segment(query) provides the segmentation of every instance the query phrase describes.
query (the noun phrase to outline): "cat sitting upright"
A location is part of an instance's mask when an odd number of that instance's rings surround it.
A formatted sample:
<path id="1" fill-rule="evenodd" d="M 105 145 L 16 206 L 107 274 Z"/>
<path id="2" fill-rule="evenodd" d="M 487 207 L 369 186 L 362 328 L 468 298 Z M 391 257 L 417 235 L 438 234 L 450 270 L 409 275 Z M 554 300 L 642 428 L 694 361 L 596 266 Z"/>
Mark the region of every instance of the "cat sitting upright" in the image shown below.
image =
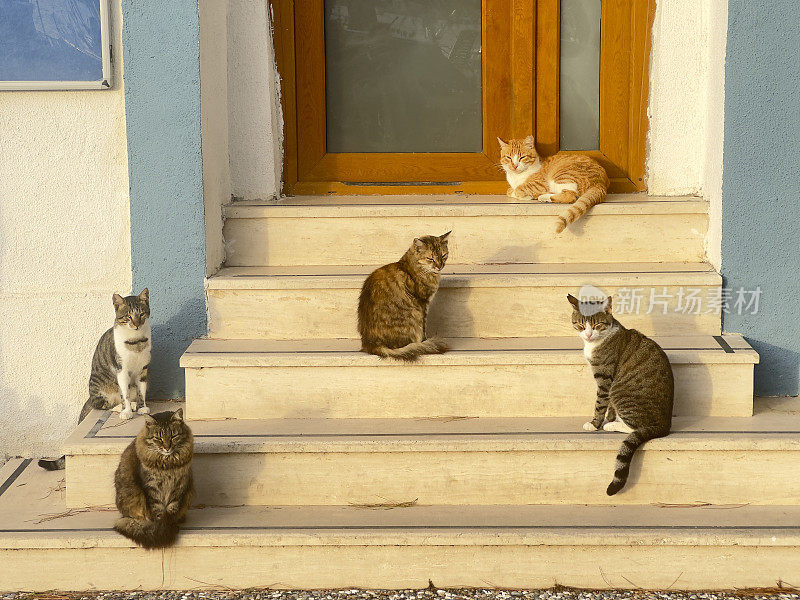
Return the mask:
<path id="1" fill-rule="evenodd" d="M 498 138 L 501 149 L 501 163 L 510 187 L 506 195 L 522 200 L 535 199 L 541 202 L 573 204 L 557 218 L 556 233 L 561 233 L 566 227 L 588 211 L 591 207 L 605 200 L 609 184 L 609 179 L 603 167 L 590 157 L 579 154 L 558 154 L 541 160 L 535 148 L 533 135 L 521 140 L 511 140 L 507 142 Z"/>
<path id="2" fill-rule="evenodd" d="M 603 302 L 582 302 L 568 294 L 567 299 L 573 307 L 572 324 L 584 344 L 584 355 L 592 369 L 597 388 L 594 418 L 582 426 L 585 431 L 613 431 L 627 434 L 618 453 L 614 476 L 606 491 L 609 496 L 618 493 L 627 482 L 631 461 L 636 450 L 648 440 L 665 436 L 670 432 L 674 397 L 674 380 L 670 363 L 665 353 L 657 343 L 634 329 L 627 329 L 612 316 L 612 300 L 610 296 Z"/>
<path id="3" fill-rule="evenodd" d="M 193 457 L 193 438 L 191 430 L 184 421 L 182 408 L 172 412 L 164 412 L 145 416 L 145 426 L 123 452 L 114 477 L 116 496 L 116 505 L 122 516 L 114 525 L 114 529 L 145 548 L 160 548 L 172 545 L 177 537 L 179 525 L 184 519 L 194 494 L 193 475 L 191 466 Z"/>
<path id="4" fill-rule="evenodd" d="M 414 239 L 411 246 L 399 261 L 383 266 L 371 273 L 364 283 L 360 294 L 358 310 L 358 328 L 362 342 L 362 351 L 384 357 L 390 357 L 411 362 L 422 355 L 443 353 L 448 349 L 443 341 L 435 338 L 426 339 L 426 322 L 428 306 L 439 286 L 441 271 L 448 257 L 448 232 L 440 236 L 425 236 Z"/>
<path id="5" fill-rule="evenodd" d="M 152 345 L 150 323 L 149 292 L 146 287 L 138 296 L 132 295 L 124 298 L 116 293 L 111 297 L 116 312 L 114 325 L 101 336 L 93 355 L 89 385 L 89 398 L 82 408 L 78 421 L 81 422 L 92 409 L 107 410 L 121 404 L 120 420 L 133 418 L 132 401 L 138 399 L 138 413 L 147 415 L 150 411 L 146 404 L 146 392 Z M 59 470 L 65 467 L 64 456 L 55 460 L 42 459 L 38 463 L 40 467 L 49 470 Z"/>

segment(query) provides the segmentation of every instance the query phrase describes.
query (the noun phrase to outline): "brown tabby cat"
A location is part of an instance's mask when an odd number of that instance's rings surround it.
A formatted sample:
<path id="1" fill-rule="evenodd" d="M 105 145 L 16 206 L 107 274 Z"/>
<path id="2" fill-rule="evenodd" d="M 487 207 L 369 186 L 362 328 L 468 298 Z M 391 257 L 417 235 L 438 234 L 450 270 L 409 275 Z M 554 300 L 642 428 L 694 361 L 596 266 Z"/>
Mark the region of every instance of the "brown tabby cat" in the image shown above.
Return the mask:
<path id="1" fill-rule="evenodd" d="M 623 488 L 628 478 L 631 461 L 637 448 L 650 439 L 666 436 L 670 432 L 674 393 L 673 373 L 666 354 L 654 341 L 635 330 L 625 328 L 611 314 L 611 296 L 603 302 L 581 302 L 569 294 L 567 298 L 573 306 L 572 323 L 584 343 L 584 354 L 592 368 L 597 386 L 597 397 L 593 420 L 584 424 L 584 430 L 595 431 L 599 429 L 627 433 L 617 457 L 616 468 L 613 480 L 607 489 L 607 495 L 614 495 Z"/>
<path id="2" fill-rule="evenodd" d="M 508 142 L 498 138 L 501 149 L 501 164 L 506 173 L 506 177 L 510 187 L 506 195 L 523 200 L 536 199 L 541 202 L 572 204 L 567 210 L 557 217 L 556 234 L 561 232 L 593 206 L 605 200 L 610 182 L 606 172 L 602 166 L 590 157 L 578 154 L 563 154 L 551 156 L 542 161 L 536 151 L 533 136 L 529 136 L 522 140 L 512 140 Z"/>
<path id="3" fill-rule="evenodd" d="M 115 474 L 116 506 L 123 516 L 114 525 L 115 530 L 146 548 L 159 548 L 169 546 L 174 543 L 179 530 L 178 523 L 183 521 L 194 494 L 191 464 L 193 455 L 193 437 L 190 429 L 183 420 L 182 408 L 174 412 L 164 412 L 145 416 L 146 424 L 135 439 L 124 451 Z"/>
<path id="4" fill-rule="evenodd" d="M 426 339 L 426 320 L 429 303 L 438 289 L 441 271 L 448 257 L 447 233 L 440 236 L 426 236 L 414 239 L 412 245 L 399 261 L 383 266 L 371 273 L 363 284 L 359 300 L 358 315 L 358 327 L 362 342 L 362 351 L 380 356 L 412 361 L 425 354 L 436 354 L 445 352 L 447 348 L 443 341 L 435 338 Z"/>

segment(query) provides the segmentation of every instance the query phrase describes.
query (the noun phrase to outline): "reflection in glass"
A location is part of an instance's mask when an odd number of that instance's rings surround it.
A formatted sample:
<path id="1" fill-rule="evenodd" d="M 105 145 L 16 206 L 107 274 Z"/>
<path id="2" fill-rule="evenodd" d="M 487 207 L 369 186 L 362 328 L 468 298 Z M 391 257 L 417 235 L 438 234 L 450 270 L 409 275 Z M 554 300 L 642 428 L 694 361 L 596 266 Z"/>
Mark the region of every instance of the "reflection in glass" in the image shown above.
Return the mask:
<path id="1" fill-rule="evenodd" d="M 481 81 L 481 0 L 325 0 L 325 13 L 327 148 L 327 152 L 479 152 L 482 148 Z"/>
<path id="2" fill-rule="evenodd" d="M 560 150 L 599 150 L 599 111 L 601 7 L 601 0 L 561 0 L 561 30 L 560 41 L 561 45 L 560 68 Z"/>

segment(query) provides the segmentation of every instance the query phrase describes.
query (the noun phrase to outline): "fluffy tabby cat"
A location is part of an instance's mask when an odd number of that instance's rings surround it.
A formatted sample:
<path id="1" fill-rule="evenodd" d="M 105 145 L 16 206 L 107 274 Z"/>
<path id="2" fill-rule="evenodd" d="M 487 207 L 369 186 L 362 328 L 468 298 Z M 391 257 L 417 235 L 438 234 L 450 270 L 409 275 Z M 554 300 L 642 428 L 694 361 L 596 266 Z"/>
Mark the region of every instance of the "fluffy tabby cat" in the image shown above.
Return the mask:
<path id="1" fill-rule="evenodd" d="M 509 196 L 519 199 L 528 200 L 534 198 L 541 202 L 553 202 L 573 205 L 557 217 L 556 234 L 561 232 L 593 206 L 605 200 L 609 184 L 607 173 L 601 165 L 591 158 L 580 154 L 565 154 L 555 155 L 542 160 L 536 151 L 533 136 L 529 136 L 522 140 L 512 140 L 508 142 L 498 138 L 501 150 L 501 163 L 510 187 L 507 192 Z"/>
<path id="2" fill-rule="evenodd" d="M 108 410 L 119 404 L 123 405 L 120 418 L 124 420 L 133 417 L 131 401 L 138 399 L 139 403 L 138 414 L 147 414 L 151 411 L 146 405 L 146 391 L 152 344 L 149 317 L 149 293 L 147 287 L 137 296 L 133 295 L 124 298 L 118 294 L 113 295 L 112 300 L 116 314 L 114 325 L 101 336 L 93 355 L 89 385 L 89 397 L 79 414 L 80 423 L 92 409 Z M 38 464 L 48 470 L 59 470 L 65 468 L 65 457 L 54 460 L 40 460 Z"/>
<path id="3" fill-rule="evenodd" d="M 412 245 L 399 261 L 383 266 L 371 273 L 364 283 L 360 294 L 358 312 L 358 327 L 362 342 L 362 351 L 380 356 L 412 361 L 425 354 L 436 354 L 445 352 L 447 348 L 443 341 L 436 338 L 426 339 L 426 320 L 429 303 L 438 289 L 441 271 L 448 257 L 448 232 L 440 236 L 426 236 L 414 239 Z"/>
<path id="4" fill-rule="evenodd" d="M 673 406 L 674 386 L 672 368 L 665 353 L 654 341 L 635 330 L 626 328 L 611 315 L 611 296 L 603 302 L 582 302 L 568 294 L 567 299 L 573 305 L 572 323 L 584 343 L 584 354 L 592 369 L 597 386 L 597 395 L 594 418 L 583 426 L 584 430 L 593 431 L 600 429 L 628 434 L 619 451 L 613 480 L 607 489 L 607 495 L 614 495 L 623 488 L 628 478 L 631 461 L 637 448 L 650 439 L 666 436 L 670 431 Z"/>
<path id="5" fill-rule="evenodd" d="M 173 544 L 178 534 L 178 524 L 183 521 L 194 494 L 191 464 L 193 455 L 193 437 L 190 429 L 183 420 L 182 408 L 174 412 L 163 412 L 147 416 L 145 425 L 137 436 L 123 452 L 114 479 L 116 494 L 116 506 L 123 516 L 114 524 L 114 529 L 145 548 L 160 548 Z"/>

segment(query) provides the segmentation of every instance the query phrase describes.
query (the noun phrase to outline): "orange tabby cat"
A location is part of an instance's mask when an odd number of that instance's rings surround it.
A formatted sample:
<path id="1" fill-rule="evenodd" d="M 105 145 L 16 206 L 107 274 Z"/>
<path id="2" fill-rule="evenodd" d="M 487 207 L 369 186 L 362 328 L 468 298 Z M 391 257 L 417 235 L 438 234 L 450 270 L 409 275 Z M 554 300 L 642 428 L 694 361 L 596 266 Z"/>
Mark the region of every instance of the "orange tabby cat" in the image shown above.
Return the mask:
<path id="1" fill-rule="evenodd" d="M 501 164 L 506 173 L 506 177 L 510 187 L 506 194 L 512 197 L 523 200 L 536 199 L 541 202 L 573 204 L 559 216 L 555 233 L 559 233 L 591 208 L 605 199 L 609 184 L 609 179 L 603 167 L 594 160 L 584 155 L 576 154 L 567 154 L 557 155 L 541 160 L 535 148 L 533 136 L 529 136 L 523 140 L 512 140 L 508 142 L 498 138 L 501 149 Z"/>

